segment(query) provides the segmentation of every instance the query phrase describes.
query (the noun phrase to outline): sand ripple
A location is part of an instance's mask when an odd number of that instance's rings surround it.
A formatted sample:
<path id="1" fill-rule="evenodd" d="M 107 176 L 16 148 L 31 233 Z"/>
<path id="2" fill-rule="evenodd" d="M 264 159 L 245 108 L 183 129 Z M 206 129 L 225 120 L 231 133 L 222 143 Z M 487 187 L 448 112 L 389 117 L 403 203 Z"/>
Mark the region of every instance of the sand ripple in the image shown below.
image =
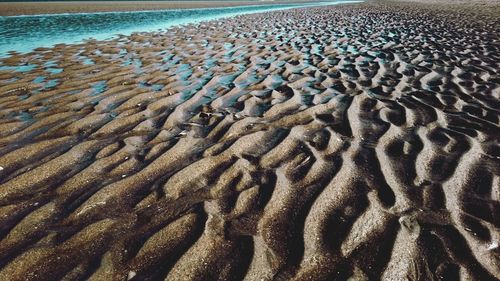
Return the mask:
<path id="1" fill-rule="evenodd" d="M 439 6 L 365 4 L 303 9 L 244 16 L 192 26 L 180 27 L 161 33 L 138 34 L 109 41 L 91 41 L 78 45 L 62 45 L 4 59 L 0 77 L 0 280 L 348 280 L 494 280 L 500 278 L 499 242 L 500 152 L 499 144 L 500 48 L 498 6 L 488 10 Z"/>

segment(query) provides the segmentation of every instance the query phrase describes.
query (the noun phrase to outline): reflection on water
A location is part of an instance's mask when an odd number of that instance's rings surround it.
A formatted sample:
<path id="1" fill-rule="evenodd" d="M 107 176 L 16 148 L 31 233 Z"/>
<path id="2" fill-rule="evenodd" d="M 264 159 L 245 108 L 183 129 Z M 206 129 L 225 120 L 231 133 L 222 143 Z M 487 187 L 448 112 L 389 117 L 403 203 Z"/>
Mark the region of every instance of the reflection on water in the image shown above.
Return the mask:
<path id="1" fill-rule="evenodd" d="M 58 43 L 74 43 L 90 38 L 101 40 L 110 38 L 118 34 L 128 35 L 133 32 L 146 31 L 154 31 L 167 28 L 173 25 L 184 24 L 244 14 L 277 10 L 310 6 L 330 5 L 334 4 L 356 2 L 361 1 L 337 1 L 333 2 L 326 2 L 295 4 L 269 5 L 248 6 L 219 8 L 151 11 L 123 12 L 92 13 L 22 16 L 0 17 L 0 56 L 5 56 L 8 51 L 28 52 L 38 47 L 48 47 Z"/>

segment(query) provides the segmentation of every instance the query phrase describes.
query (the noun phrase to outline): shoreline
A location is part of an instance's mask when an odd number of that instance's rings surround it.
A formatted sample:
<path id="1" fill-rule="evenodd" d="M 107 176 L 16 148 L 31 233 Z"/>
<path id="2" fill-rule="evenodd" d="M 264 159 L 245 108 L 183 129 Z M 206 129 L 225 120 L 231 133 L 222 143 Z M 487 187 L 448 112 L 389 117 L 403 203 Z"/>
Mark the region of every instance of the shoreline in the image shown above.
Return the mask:
<path id="1" fill-rule="evenodd" d="M 303 0 L 305 1 L 236 1 L 232 2 L 226 1 L 132 1 L 86 1 L 64 2 L 55 1 L 47 2 L 0 2 L 0 16 L 20 16 L 61 14 L 115 12 L 153 11 L 184 9 L 207 8 L 238 7 L 243 6 L 273 5 L 284 4 L 296 4 L 316 2 L 323 2 L 319 1 Z"/>
<path id="2" fill-rule="evenodd" d="M 333 6 L 343 4 L 358 4 L 363 1 L 337 1 L 333 2 L 316 2 L 289 4 L 271 4 L 224 7 L 196 8 L 190 9 L 160 10 L 83 13 L 10 16 L 2 17 L 3 32 L 12 35 L 0 39 L 0 57 L 6 57 L 11 50 L 20 53 L 25 53 L 40 47 L 50 47 L 56 44 L 73 44 L 90 39 L 102 40 L 114 38 L 119 35 L 129 35 L 133 33 L 149 32 L 167 29 L 171 27 L 202 22 L 241 15 L 307 7 Z"/>

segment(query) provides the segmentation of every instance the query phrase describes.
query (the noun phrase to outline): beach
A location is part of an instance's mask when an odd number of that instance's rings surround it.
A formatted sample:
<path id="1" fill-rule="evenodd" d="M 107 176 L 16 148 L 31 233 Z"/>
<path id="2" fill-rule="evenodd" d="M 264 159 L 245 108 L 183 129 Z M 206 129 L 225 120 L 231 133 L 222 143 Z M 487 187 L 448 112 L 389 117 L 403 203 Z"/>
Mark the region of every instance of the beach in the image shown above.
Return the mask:
<path id="1" fill-rule="evenodd" d="M 76 44 L 60 44 L 0 58 L 0 280 L 435 280 L 500 280 L 499 219 L 500 204 L 500 3 L 490 2 L 462 4 L 384 1 L 371 1 L 363 3 L 293 9 L 246 15 L 173 27 L 165 31 L 135 33 L 106 40 L 89 40 Z"/>

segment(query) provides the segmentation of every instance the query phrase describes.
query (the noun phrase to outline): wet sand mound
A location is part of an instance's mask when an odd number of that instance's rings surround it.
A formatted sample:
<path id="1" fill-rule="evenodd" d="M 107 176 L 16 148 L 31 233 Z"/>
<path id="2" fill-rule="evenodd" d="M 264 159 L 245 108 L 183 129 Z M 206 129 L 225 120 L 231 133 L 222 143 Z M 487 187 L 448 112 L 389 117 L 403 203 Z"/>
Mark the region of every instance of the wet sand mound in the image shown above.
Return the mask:
<path id="1" fill-rule="evenodd" d="M 498 72 L 500 55 L 498 7 L 486 10 L 426 5 L 366 4 L 300 9 L 246 16 L 171 29 L 167 32 L 136 34 L 110 41 L 91 41 L 77 45 L 62 45 L 4 59 L 0 79 L 0 280 L 349 280 L 494 280 L 500 278 L 498 241 L 500 182 L 499 114 L 500 78 Z"/>

